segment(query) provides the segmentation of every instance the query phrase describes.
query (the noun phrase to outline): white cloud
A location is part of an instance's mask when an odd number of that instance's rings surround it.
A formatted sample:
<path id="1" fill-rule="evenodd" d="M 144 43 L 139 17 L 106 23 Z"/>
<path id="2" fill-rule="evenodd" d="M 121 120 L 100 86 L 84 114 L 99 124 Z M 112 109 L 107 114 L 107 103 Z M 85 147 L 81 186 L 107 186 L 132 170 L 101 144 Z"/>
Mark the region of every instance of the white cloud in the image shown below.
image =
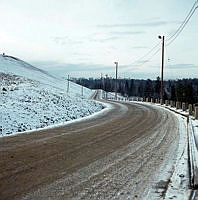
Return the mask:
<path id="1" fill-rule="evenodd" d="M 0 52 L 4 52 L 11 54 L 31 62 L 35 61 L 39 62 L 48 60 L 56 62 L 78 64 L 84 63 L 88 65 L 91 63 L 94 66 L 111 66 L 114 61 L 118 60 L 124 67 L 129 65 L 147 52 L 158 40 L 157 36 L 161 34 L 166 35 L 172 33 L 176 30 L 179 25 L 178 22 L 183 20 L 194 2 L 193 0 L 186 1 L 172 0 L 163 1 L 149 0 L 151 1 L 127 0 L 81 0 L 77 1 L 67 0 L 33 0 L 1 0 L 0 7 L 0 28 Z M 197 60 L 198 42 L 195 38 L 197 31 L 198 33 L 197 13 L 195 13 L 186 28 L 178 38 L 167 50 L 165 56 L 170 56 L 172 61 L 172 65 L 179 63 L 191 63 L 198 66 Z M 149 63 L 145 63 L 144 72 L 150 76 L 149 65 L 160 65 L 160 55 L 156 55 Z M 151 71 L 157 76 L 158 71 Z M 121 67 L 120 72 L 124 72 Z M 191 70 L 196 70 L 196 68 L 191 68 Z"/>

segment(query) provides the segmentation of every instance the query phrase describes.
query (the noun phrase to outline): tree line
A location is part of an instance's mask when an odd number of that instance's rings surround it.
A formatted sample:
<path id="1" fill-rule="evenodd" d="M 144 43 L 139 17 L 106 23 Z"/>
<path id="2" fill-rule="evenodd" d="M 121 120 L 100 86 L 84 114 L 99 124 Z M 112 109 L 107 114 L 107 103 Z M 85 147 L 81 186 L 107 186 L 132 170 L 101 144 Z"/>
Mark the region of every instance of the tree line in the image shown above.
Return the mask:
<path id="1" fill-rule="evenodd" d="M 130 79 L 118 79 L 117 82 L 117 92 L 126 97 L 132 97 L 134 96 L 141 97 L 160 98 L 160 92 L 161 84 L 159 76 L 158 78 L 157 76 L 156 80 L 146 79 L 148 80 Z M 167 100 L 171 100 L 189 103 L 193 104 L 198 102 L 198 79 L 180 79 L 176 80 L 172 80 L 164 81 L 164 99 Z M 98 79 L 90 78 L 89 79 L 83 78 L 74 79 L 72 80 L 78 84 L 82 85 L 91 89 L 102 89 L 106 91 L 107 92 L 115 92 L 116 86 L 116 81 L 114 78 L 106 77 L 107 78 L 102 78 Z"/>

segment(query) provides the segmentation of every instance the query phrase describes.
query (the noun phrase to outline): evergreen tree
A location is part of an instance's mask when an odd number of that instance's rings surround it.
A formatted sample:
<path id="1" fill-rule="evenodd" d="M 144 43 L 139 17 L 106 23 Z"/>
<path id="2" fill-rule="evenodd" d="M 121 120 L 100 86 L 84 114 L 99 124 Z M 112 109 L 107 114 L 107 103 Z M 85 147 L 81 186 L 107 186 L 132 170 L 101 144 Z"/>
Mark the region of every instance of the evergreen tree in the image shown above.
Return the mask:
<path id="1" fill-rule="evenodd" d="M 160 77 L 159 76 L 156 78 L 154 91 L 155 93 L 155 97 L 158 98 L 160 97 L 160 93 L 161 85 Z"/>
<path id="2" fill-rule="evenodd" d="M 147 97 L 152 97 L 153 95 L 153 90 L 152 81 L 149 79 L 148 78 L 145 85 L 144 96 Z"/>
<path id="3" fill-rule="evenodd" d="M 131 79 L 130 81 L 129 92 L 129 96 L 134 96 L 135 94 L 134 80 L 135 79 Z"/>
<path id="4" fill-rule="evenodd" d="M 171 100 L 174 100 L 175 102 L 176 98 L 176 91 L 174 83 L 172 86 L 171 84 Z"/>

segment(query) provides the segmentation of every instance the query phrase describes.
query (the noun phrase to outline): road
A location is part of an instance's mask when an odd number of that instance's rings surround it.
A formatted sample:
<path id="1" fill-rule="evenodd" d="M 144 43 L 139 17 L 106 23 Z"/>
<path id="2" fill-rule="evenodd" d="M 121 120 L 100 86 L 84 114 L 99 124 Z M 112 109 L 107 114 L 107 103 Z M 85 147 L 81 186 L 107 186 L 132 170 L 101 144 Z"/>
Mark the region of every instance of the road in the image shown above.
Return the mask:
<path id="1" fill-rule="evenodd" d="M 34 199 L 38 200 L 43 199 L 55 199 L 57 200 L 70 199 L 142 199 L 152 185 L 159 168 L 170 156 L 175 154 L 177 148 L 178 138 L 178 124 L 177 120 L 173 114 L 167 111 L 151 106 L 143 104 L 112 102 L 113 108 L 107 112 L 89 120 L 75 123 L 65 126 L 57 128 L 39 131 L 29 134 L 23 134 L 13 137 L 0 138 L 0 199 L 5 200 L 24 199 L 29 200 Z"/>

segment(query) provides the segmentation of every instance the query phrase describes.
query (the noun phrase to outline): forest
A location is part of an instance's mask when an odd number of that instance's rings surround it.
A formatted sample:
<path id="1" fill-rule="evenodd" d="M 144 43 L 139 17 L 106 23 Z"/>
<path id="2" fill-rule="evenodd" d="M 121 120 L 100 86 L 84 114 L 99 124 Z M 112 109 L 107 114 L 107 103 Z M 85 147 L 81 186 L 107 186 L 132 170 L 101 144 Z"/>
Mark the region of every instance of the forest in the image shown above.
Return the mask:
<path id="1" fill-rule="evenodd" d="M 157 77 L 156 80 L 146 79 L 148 80 L 130 79 L 118 79 L 117 82 L 117 92 L 126 97 L 135 97 L 133 96 L 141 97 L 160 98 L 160 92 L 161 84 L 160 77 Z M 198 102 L 198 79 L 180 79 L 176 80 L 168 80 L 164 81 L 164 99 L 167 100 L 171 100 L 189 103 L 193 104 Z M 116 86 L 116 79 L 108 77 L 104 78 L 97 79 L 91 78 L 87 79 L 85 78 L 71 79 L 76 83 L 89 88 L 92 89 L 102 89 L 107 92 L 115 92 Z"/>

